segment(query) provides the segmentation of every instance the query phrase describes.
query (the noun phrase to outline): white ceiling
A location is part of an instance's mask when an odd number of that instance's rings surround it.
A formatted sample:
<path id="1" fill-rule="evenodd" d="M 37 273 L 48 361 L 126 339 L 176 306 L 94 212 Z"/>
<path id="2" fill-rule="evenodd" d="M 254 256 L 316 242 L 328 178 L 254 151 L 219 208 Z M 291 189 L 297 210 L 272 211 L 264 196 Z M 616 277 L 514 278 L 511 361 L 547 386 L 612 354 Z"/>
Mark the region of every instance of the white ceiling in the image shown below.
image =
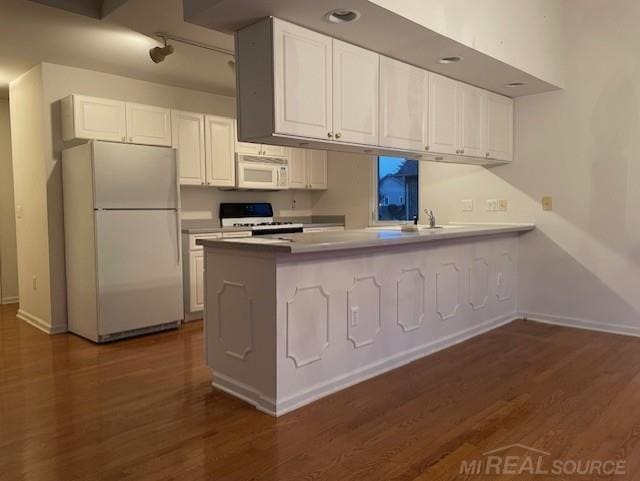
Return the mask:
<path id="1" fill-rule="evenodd" d="M 148 49 L 161 43 L 152 34 L 161 31 L 233 51 L 233 36 L 183 22 L 182 17 L 182 0 L 129 0 L 102 21 L 25 0 L 2 0 L 0 8 L 0 97 L 7 97 L 9 82 L 39 63 L 49 62 L 107 72 L 139 79 L 228 95 L 234 95 L 235 75 L 227 63 L 230 56 L 174 42 L 176 52 L 160 64 L 154 64 L 148 57 Z"/>
<path id="2" fill-rule="evenodd" d="M 553 90 L 558 88 L 528 73 L 396 14 L 367 0 L 350 0 L 343 2 L 332 0 L 184 0 L 186 19 L 196 24 L 223 32 L 233 31 L 267 16 L 274 16 L 326 34 L 426 69 L 496 92 L 512 97 L 527 95 Z M 334 24 L 323 20 L 326 12 L 341 7 L 348 7 L 361 13 L 361 18 L 355 22 L 347 24 Z M 463 56 L 463 61 L 456 64 L 442 65 L 436 61 L 443 56 Z M 515 81 L 525 82 L 524 86 L 513 88 L 506 87 L 507 83 Z"/>

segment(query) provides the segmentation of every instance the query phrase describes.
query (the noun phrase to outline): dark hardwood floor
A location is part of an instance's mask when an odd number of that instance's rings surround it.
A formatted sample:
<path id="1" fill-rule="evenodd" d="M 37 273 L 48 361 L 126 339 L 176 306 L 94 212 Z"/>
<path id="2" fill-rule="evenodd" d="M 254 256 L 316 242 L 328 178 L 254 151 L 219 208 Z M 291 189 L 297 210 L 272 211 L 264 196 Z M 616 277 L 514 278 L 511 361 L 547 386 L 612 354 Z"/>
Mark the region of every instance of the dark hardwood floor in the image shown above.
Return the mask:
<path id="1" fill-rule="evenodd" d="M 548 326 L 521 320 L 353 387 L 276 420 L 210 386 L 210 373 L 203 363 L 202 323 L 198 322 L 176 331 L 98 346 L 71 335 L 48 336 L 16 318 L 16 306 L 2 306 L 0 318 L 0 480 L 68 481 L 77 480 L 411 480 L 492 479 L 497 476 L 460 474 L 461 462 L 482 459 L 485 452 L 517 443 L 548 452 L 546 460 L 625 460 L 625 476 L 601 476 L 605 479 L 640 479 L 640 339 Z M 500 479 L 588 479 L 596 476 L 547 476 L 503 475 Z M 527 448 L 513 447 L 506 451 L 522 456 Z"/>

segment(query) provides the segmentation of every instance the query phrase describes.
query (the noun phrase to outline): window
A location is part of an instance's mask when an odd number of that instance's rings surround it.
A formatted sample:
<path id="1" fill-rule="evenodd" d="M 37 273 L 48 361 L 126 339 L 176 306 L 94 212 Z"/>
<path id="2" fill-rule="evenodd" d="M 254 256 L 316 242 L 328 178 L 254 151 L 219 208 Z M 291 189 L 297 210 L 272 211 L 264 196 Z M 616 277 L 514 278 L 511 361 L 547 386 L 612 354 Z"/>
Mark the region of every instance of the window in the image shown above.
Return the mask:
<path id="1" fill-rule="evenodd" d="M 418 214 L 419 167 L 418 161 L 396 157 L 381 156 L 377 158 L 374 179 L 374 189 L 375 197 L 373 201 L 374 220 L 378 222 L 397 221 L 412 221 Z"/>

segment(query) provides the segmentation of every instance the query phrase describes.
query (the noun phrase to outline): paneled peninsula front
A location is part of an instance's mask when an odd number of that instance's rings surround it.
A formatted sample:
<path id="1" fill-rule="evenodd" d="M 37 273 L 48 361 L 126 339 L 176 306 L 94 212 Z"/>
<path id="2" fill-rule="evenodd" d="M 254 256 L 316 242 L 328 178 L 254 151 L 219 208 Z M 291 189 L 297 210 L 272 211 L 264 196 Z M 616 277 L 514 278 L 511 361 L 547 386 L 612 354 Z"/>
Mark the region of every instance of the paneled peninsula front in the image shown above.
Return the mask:
<path id="1" fill-rule="evenodd" d="M 199 240 L 205 249 L 205 314 L 206 360 L 213 373 L 213 385 L 252 404 L 270 415 L 281 415 L 331 393 L 509 322 L 517 316 L 516 290 L 519 236 L 533 229 L 531 224 L 445 226 L 440 229 L 404 232 L 397 228 L 368 229 L 241 239 Z"/>

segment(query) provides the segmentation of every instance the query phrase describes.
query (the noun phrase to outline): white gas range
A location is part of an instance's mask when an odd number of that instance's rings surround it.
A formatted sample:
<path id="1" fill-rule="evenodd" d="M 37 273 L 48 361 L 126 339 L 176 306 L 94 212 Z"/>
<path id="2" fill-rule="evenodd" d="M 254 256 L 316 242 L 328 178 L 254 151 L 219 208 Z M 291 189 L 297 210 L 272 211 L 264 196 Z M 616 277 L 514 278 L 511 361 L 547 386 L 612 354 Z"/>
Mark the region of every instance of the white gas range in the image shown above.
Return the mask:
<path id="1" fill-rule="evenodd" d="M 219 215 L 222 227 L 242 227 L 251 230 L 253 236 L 273 234 L 292 233 L 303 232 L 303 224 L 290 222 L 275 222 L 273 216 L 273 210 L 270 203 L 221 203 Z"/>

